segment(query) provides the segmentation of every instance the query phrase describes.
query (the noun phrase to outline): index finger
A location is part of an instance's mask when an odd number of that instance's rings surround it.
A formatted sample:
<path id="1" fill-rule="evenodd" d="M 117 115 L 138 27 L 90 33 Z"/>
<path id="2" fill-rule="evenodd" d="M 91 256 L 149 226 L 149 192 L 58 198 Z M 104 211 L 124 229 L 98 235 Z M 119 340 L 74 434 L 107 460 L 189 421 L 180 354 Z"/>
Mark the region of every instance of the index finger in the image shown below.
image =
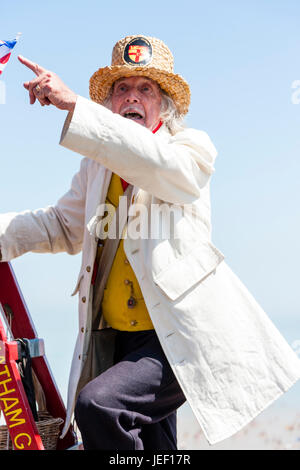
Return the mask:
<path id="1" fill-rule="evenodd" d="M 39 65 L 33 62 L 28 59 L 24 58 L 23 56 L 19 55 L 18 58 L 20 62 L 31 70 L 38 76 L 40 75 L 46 71 L 46 69 L 45 69 Z"/>

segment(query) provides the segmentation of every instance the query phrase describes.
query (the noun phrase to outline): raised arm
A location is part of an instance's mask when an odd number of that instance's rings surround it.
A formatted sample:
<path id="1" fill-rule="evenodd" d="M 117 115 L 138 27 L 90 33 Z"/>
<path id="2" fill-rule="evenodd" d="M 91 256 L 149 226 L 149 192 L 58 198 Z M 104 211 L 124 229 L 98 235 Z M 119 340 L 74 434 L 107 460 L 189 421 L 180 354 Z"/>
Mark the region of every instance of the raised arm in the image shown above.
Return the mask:
<path id="1" fill-rule="evenodd" d="M 207 184 L 214 169 L 213 165 L 217 154 L 216 150 L 209 137 L 205 132 L 189 129 L 179 132 L 175 136 L 165 135 L 153 135 L 150 130 L 117 114 L 112 112 L 101 105 L 76 95 L 61 81 L 57 75 L 26 59 L 19 57 L 20 61 L 36 74 L 37 78 L 24 84 L 25 88 L 29 91 L 31 104 L 38 98 L 42 105 L 52 104 L 60 109 L 68 110 L 69 114 L 62 135 L 61 144 L 72 150 L 96 161 L 116 173 L 130 183 L 141 188 L 166 202 L 182 204 L 189 204 L 201 197 L 201 189 Z"/>
<path id="2" fill-rule="evenodd" d="M 66 147 L 98 162 L 118 174 L 127 181 L 139 187 L 165 201 L 173 203 L 186 204 L 191 203 L 201 196 L 201 190 L 207 183 L 214 170 L 214 162 L 217 152 L 209 137 L 205 132 L 192 129 L 186 129 L 172 137 L 166 133 L 154 136 L 147 128 L 113 113 L 104 107 L 78 95 L 74 113 L 69 115 L 64 126 L 60 143 Z"/>

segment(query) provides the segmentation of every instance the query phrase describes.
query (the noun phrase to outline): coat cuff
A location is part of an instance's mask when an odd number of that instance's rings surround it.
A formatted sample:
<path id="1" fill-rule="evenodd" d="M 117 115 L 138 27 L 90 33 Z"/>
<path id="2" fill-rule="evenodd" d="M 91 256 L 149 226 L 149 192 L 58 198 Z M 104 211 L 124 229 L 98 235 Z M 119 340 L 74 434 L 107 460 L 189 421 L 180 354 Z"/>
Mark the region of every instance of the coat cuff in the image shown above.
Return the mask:
<path id="1" fill-rule="evenodd" d="M 64 124 L 59 144 L 70 150 L 90 158 L 95 158 L 99 150 L 99 141 L 102 131 L 105 135 L 105 127 L 112 115 L 112 112 L 99 104 L 80 96 L 77 96 L 76 104 L 73 112 L 69 112 Z M 92 119 L 95 115 L 96 119 Z M 95 128 L 93 127 L 96 123 L 97 123 Z"/>

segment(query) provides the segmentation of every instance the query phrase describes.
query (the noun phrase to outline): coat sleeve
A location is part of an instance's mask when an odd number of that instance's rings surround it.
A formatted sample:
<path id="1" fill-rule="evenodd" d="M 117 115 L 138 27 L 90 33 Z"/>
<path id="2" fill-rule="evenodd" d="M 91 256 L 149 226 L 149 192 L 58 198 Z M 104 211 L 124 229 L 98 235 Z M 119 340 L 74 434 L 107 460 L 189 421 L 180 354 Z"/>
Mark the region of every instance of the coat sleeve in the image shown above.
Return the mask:
<path id="1" fill-rule="evenodd" d="M 80 170 L 74 175 L 69 191 L 62 197 L 58 201 L 56 205 L 32 211 L 28 210 L 18 213 L 13 212 L 4 214 L 0 214 L 0 247 L 2 256 L 1 261 L 9 261 L 27 252 L 50 253 L 66 252 L 70 254 L 75 254 L 81 251 L 84 229 L 85 200 L 86 196 L 86 160 L 83 159 L 80 166 Z"/>
<path id="2" fill-rule="evenodd" d="M 217 155 L 216 150 L 208 135 L 204 132 L 193 129 L 186 129 L 167 139 L 160 135 L 153 135 L 151 131 L 140 125 L 113 113 L 104 107 L 82 97 L 78 97 L 74 112 L 67 117 L 62 133 L 60 144 L 70 149 L 96 161 L 116 173 L 130 183 L 144 190 L 166 202 L 184 204 L 193 202 L 201 196 L 201 190 L 207 183 L 214 170 L 214 161 Z"/>

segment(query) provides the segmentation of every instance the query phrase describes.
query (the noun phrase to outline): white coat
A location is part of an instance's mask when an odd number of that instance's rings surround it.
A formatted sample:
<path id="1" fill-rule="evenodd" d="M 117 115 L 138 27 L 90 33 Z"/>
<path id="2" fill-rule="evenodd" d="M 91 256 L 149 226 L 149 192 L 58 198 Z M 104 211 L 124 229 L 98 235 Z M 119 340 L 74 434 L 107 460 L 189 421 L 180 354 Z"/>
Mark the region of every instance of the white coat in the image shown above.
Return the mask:
<path id="1" fill-rule="evenodd" d="M 147 129 L 118 115 L 91 101 L 78 97 L 74 113 L 66 120 L 61 139 L 62 145 L 87 157 L 81 161 L 80 170 L 73 178 L 71 188 L 54 206 L 39 210 L 0 215 L 0 243 L 3 261 L 8 261 L 26 252 L 54 252 L 65 251 L 72 254 L 82 251 L 82 263 L 74 294 L 79 292 L 79 330 L 70 373 L 66 422 L 63 433 L 67 430 L 73 413 L 77 387 L 86 358 L 91 334 L 92 300 L 91 276 L 96 251 L 95 220 L 98 205 L 105 201 L 112 170 L 134 186 L 133 206 L 140 202 L 150 211 L 152 203 L 172 207 L 178 214 L 174 238 L 125 238 L 124 249 L 139 283 L 152 321 L 166 356 L 183 391 L 209 443 L 213 445 L 237 432 L 292 386 L 300 377 L 300 361 L 257 302 L 225 262 L 222 254 L 211 242 L 209 183 L 217 153 L 207 133 L 188 128 L 172 136 L 163 127 L 154 135 Z M 163 217 L 167 216 L 167 211 L 162 211 Z"/>

